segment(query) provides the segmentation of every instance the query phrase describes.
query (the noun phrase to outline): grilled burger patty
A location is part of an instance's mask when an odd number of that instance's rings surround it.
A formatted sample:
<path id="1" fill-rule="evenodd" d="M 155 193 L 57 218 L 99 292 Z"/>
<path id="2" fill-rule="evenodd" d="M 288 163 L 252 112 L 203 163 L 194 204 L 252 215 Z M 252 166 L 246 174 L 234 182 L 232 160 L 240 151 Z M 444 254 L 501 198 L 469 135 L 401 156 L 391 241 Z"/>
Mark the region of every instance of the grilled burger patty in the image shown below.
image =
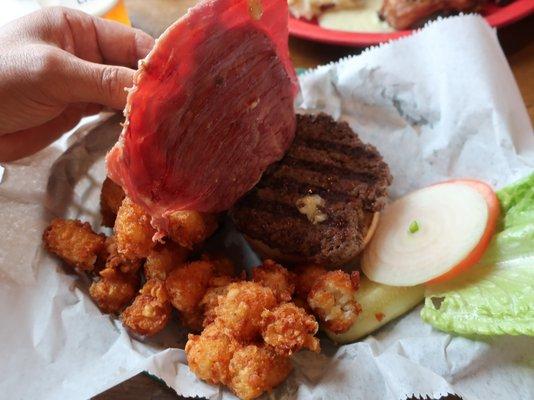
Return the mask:
<path id="1" fill-rule="evenodd" d="M 249 240 L 254 247 L 265 255 L 283 261 L 312 262 L 333 266 L 341 265 L 354 259 L 363 248 L 365 236 L 373 215 L 384 207 L 387 197 L 387 190 L 392 180 L 388 167 L 375 147 L 363 143 L 345 122 L 336 122 L 327 114 L 313 115 L 298 115 L 296 137 L 285 157 L 266 171 L 259 183 L 232 208 L 230 214 L 237 227 Z"/>

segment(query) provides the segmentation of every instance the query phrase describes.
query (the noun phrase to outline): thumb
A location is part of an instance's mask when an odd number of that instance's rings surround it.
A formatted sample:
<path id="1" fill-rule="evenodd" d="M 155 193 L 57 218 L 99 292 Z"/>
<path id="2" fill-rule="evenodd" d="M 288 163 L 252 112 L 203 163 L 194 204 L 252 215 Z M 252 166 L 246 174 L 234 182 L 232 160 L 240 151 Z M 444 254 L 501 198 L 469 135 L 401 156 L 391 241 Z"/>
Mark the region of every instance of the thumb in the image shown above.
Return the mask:
<path id="1" fill-rule="evenodd" d="M 92 103 L 99 104 L 116 109 L 123 109 L 126 103 L 127 93 L 125 89 L 133 85 L 134 70 L 126 67 L 100 64 L 86 61 L 71 55 L 69 62 L 64 64 L 64 85 L 57 85 L 56 89 L 63 87 L 59 96 L 67 103 Z"/>

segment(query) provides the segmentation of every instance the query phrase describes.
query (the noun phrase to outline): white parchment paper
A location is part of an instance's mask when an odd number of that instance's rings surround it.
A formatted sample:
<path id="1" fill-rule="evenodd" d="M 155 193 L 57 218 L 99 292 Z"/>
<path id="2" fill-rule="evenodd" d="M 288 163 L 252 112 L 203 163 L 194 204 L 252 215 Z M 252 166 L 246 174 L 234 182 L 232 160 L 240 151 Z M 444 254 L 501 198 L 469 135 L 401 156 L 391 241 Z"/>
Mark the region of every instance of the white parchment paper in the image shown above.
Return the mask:
<path id="1" fill-rule="evenodd" d="M 188 369 L 182 348 L 186 335 L 175 322 L 155 338 L 143 342 L 129 336 L 114 318 L 101 313 L 87 295 L 87 283 L 64 269 L 59 262 L 41 249 L 40 234 L 52 216 L 81 218 L 98 226 L 98 193 L 105 174 L 103 156 L 118 134 L 120 117 L 113 116 L 100 125 L 82 129 L 66 142 L 72 146 L 56 145 L 31 158 L 5 166 L 0 188 L 0 399 L 86 399 L 144 370 L 154 373 L 183 396 L 201 396 L 213 399 L 234 397 L 228 392 L 199 381 Z M 499 187 L 531 172 L 534 167 L 534 135 L 523 103 L 495 34 L 479 16 L 464 16 L 437 21 L 415 35 L 301 75 L 301 96 L 297 102 L 300 109 L 312 112 L 324 111 L 349 122 L 362 139 L 377 145 L 395 176 L 391 194 L 393 198 L 421 186 L 451 177 L 481 178 Z M 336 347 L 323 340 L 323 354 L 303 352 L 294 357 L 295 372 L 273 395 L 284 399 L 401 399 L 413 394 L 426 394 L 435 397 L 454 392 L 467 399 L 506 399 L 525 400 L 534 398 L 534 338 L 508 337 L 474 340 L 443 334 L 420 321 L 418 308 L 358 343 Z M 238 234 L 219 234 L 229 252 L 251 264 L 256 262 Z"/>

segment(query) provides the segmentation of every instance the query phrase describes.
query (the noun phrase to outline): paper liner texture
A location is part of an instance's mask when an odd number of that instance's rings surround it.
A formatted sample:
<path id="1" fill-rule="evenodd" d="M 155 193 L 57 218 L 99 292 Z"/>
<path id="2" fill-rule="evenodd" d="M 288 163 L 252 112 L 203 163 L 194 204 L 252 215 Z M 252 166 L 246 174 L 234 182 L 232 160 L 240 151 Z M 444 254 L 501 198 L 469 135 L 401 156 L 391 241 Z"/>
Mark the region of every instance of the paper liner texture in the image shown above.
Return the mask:
<path id="1" fill-rule="evenodd" d="M 199 381 L 188 369 L 182 348 L 187 337 L 175 321 L 162 333 L 145 342 L 129 336 L 117 320 L 100 312 L 87 295 L 88 283 L 72 274 L 41 248 L 41 232 L 52 216 L 84 219 L 98 226 L 98 194 L 105 174 L 103 156 L 120 132 L 118 115 L 78 132 L 68 150 L 58 144 L 35 156 L 6 166 L 0 185 L 0 315 L 2 319 L 0 333 L 0 392 L 12 399 L 86 399 L 144 370 L 156 375 L 182 395 L 220 399 L 235 398 L 227 391 Z M 349 123 L 362 139 L 376 145 L 390 166 L 394 179 L 391 194 L 395 198 L 416 188 L 452 177 L 482 178 L 498 188 L 534 170 L 534 135 L 518 90 L 494 33 L 479 16 L 464 16 L 437 21 L 415 35 L 301 75 L 301 96 L 297 104 L 303 112 L 323 111 Z M 295 372 L 272 395 L 278 399 L 402 399 L 413 394 L 437 398 L 448 393 L 458 393 L 465 399 L 534 399 L 534 337 L 499 337 L 477 340 L 442 334 L 420 320 L 418 309 L 391 323 L 359 343 L 336 347 L 324 339 L 322 354 L 303 352 L 294 357 Z M 258 261 L 240 236 L 230 229 L 219 235 L 230 254 L 253 266 Z"/>

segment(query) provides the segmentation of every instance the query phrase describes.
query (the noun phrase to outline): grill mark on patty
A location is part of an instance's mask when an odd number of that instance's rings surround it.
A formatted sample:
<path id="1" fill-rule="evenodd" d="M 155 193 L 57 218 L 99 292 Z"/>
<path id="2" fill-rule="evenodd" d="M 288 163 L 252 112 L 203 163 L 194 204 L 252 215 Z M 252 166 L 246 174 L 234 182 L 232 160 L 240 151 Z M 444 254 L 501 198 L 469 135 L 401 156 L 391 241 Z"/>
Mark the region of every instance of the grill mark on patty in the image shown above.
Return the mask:
<path id="1" fill-rule="evenodd" d="M 306 160 L 333 166 L 345 169 L 349 171 L 364 171 L 369 173 L 372 172 L 379 178 L 383 173 L 383 169 L 378 167 L 376 164 L 382 160 L 378 155 L 371 158 L 367 157 L 366 153 L 360 157 L 354 158 L 341 153 L 329 152 L 325 150 L 320 150 L 307 147 L 303 145 L 294 145 L 286 157 L 291 157 L 302 160 Z"/>
<path id="2" fill-rule="evenodd" d="M 286 165 L 282 164 L 277 171 L 270 176 L 265 182 L 265 185 L 273 187 L 280 190 L 284 193 L 294 193 L 302 195 L 313 194 L 319 194 L 327 200 L 336 201 L 361 201 L 363 207 L 367 209 L 373 209 L 376 197 L 384 196 L 386 194 L 385 190 L 381 193 L 374 182 L 369 183 L 361 182 L 344 178 L 342 179 L 331 175 L 313 171 L 301 169 L 296 169 Z"/>
<path id="3" fill-rule="evenodd" d="M 258 191 L 243 199 L 243 200 L 240 204 L 240 208 L 244 209 L 253 210 L 261 210 L 267 212 L 273 216 L 282 217 L 289 217 L 297 219 L 300 219 L 304 217 L 298 210 L 295 205 L 289 205 L 284 202 L 280 201 L 267 199 L 258 195 Z"/>
<path id="4" fill-rule="evenodd" d="M 346 142 L 340 142 L 321 139 L 310 137 L 305 137 L 301 136 L 296 138 L 294 142 L 297 145 L 303 145 L 309 148 L 341 154 L 354 158 L 361 157 L 374 158 L 374 155 L 368 153 L 366 147 L 369 146 L 362 143 Z"/>
<path id="5" fill-rule="evenodd" d="M 289 218 L 294 220 L 294 223 L 309 227 L 309 222 L 306 216 L 299 211 L 293 198 L 293 194 L 287 197 L 275 196 L 277 193 L 271 188 L 256 191 L 245 198 L 240 204 L 240 212 L 245 211 L 252 212 L 261 211 L 269 214 L 271 218 Z M 323 227 L 334 226 L 340 228 L 345 227 L 348 222 L 343 216 L 334 214 L 331 208 L 327 205 L 321 209 L 327 216 L 326 220 L 319 224 Z M 342 203 L 348 208 L 352 204 L 348 202 Z M 298 196 L 299 199 L 304 196 Z"/>
<path id="6" fill-rule="evenodd" d="M 284 193 L 298 193 L 300 197 L 312 194 L 316 194 L 324 198 L 325 200 L 335 202 L 347 202 L 354 199 L 352 196 L 345 192 L 341 191 L 336 191 L 331 189 L 316 185 L 288 176 L 272 176 L 267 182 L 260 182 L 257 187 L 260 189 L 268 188 L 267 187 L 279 190 Z"/>
<path id="7" fill-rule="evenodd" d="M 318 162 L 311 160 L 300 159 L 289 155 L 284 160 L 284 165 L 297 169 L 308 171 L 312 171 L 335 177 L 340 180 L 343 179 L 352 179 L 367 184 L 371 184 L 377 180 L 376 174 L 371 171 L 349 169 L 349 168 L 340 167 L 322 162 Z"/>

